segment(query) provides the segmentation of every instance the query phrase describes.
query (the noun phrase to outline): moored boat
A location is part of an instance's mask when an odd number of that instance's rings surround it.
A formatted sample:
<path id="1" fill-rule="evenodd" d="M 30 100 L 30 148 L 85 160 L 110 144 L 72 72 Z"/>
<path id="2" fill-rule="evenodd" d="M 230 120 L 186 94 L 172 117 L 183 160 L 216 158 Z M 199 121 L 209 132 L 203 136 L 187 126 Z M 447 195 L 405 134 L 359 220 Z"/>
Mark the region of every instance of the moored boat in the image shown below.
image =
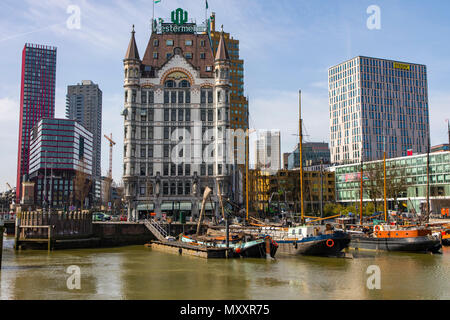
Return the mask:
<path id="1" fill-rule="evenodd" d="M 260 233 L 270 235 L 279 245 L 278 251 L 283 254 L 298 255 L 331 256 L 336 256 L 340 255 L 343 249 L 347 248 L 350 241 L 350 237 L 346 232 L 334 230 L 330 225 L 305 225 L 303 226 L 295 226 L 286 228 L 265 226 L 259 230 Z"/>
<path id="2" fill-rule="evenodd" d="M 443 230 L 441 234 L 442 240 L 442 245 L 446 246 L 450 246 L 450 229 L 444 231 Z"/>
<path id="3" fill-rule="evenodd" d="M 228 247 L 232 249 L 236 257 L 255 258 L 275 258 L 275 255 L 279 246 L 270 236 L 256 237 L 248 234 L 245 235 L 239 234 L 237 235 L 230 235 Z M 215 237 L 197 236 L 181 234 L 180 239 L 181 241 L 189 244 L 210 247 L 225 248 L 227 247 L 226 236 Z"/>
<path id="4" fill-rule="evenodd" d="M 440 239 L 433 236 L 430 229 L 423 227 L 403 227 L 383 224 L 373 226 L 373 232 L 368 233 L 360 232 L 350 232 L 351 237 L 350 248 L 369 250 L 394 251 L 425 253 L 429 252 L 434 253 L 438 253 L 442 246 Z"/>

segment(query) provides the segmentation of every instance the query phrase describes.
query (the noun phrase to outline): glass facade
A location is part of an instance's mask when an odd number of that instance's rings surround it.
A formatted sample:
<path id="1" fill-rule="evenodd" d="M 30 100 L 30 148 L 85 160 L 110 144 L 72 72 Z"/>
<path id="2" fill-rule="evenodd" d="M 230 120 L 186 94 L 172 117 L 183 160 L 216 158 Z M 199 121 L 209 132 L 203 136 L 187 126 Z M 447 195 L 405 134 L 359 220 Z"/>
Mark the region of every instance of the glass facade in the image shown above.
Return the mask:
<path id="1" fill-rule="evenodd" d="M 417 210 L 426 198 L 427 194 L 427 154 L 390 159 L 386 160 L 386 166 L 387 188 L 389 191 L 387 195 L 390 202 L 396 198 L 406 204 L 409 209 L 415 208 Z M 450 200 L 450 152 L 440 152 L 436 153 L 431 153 L 429 163 L 430 189 L 429 194 L 432 199 Z M 336 200 L 339 202 L 358 202 L 360 198 L 361 164 L 354 164 L 335 167 L 336 187 Z M 379 201 L 383 200 L 384 183 L 383 160 L 379 161 L 367 162 L 363 164 L 363 201 L 372 201 L 376 197 Z M 375 189 L 378 182 L 378 190 Z"/>
<path id="2" fill-rule="evenodd" d="M 30 151 L 30 175 L 39 170 L 47 168 L 47 170 L 54 169 L 59 169 L 76 170 L 82 161 L 84 161 L 85 170 L 87 174 L 92 174 L 92 160 L 93 140 L 92 133 L 73 120 L 57 119 L 52 119 L 44 118 L 32 129 Z"/>
<path id="3" fill-rule="evenodd" d="M 74 201 L 74 178 L 77 170 L 84 168 L 84 172 L 91 177 L 93 170 L 93 134 L 73 120 L 44 118 L 35 125 L 31 132 L 30 159 L 30 179 L 36 183 L 35 192 L 35 198 L 38 205 L 45 206 L 50 206 L 54 208 L 63 208 Z"/>
<path id="4" fill-rule="evenodd" d="M 368 57 L 357 57 L 329 69 L 329 100 L 331 155 L 332 162 L 341 164 L 382 159 L 385 149 L 388 158 L 406 156 L 409 149 L 414 153 L 425 153 L 428 147 L 429 123 L 427 77 L 427 66 Z"/>
<path id="5" fill-rule="evenodd" d="M 22 54 L 22 72 L 21 95 L 19 132 L 18 160 L 17 171 L 17 201 L 19 201 L 21 190 L 20 186 L 24 175 L 29 175 L 30 156 L 29 152 L 30 140 L 30 133 L 31 129 L 41 118 L 46 117 L 53 118 L 55 111 L 55 85 L 56 63 L 56 48 L 42 45 L 25 44 Z"/>

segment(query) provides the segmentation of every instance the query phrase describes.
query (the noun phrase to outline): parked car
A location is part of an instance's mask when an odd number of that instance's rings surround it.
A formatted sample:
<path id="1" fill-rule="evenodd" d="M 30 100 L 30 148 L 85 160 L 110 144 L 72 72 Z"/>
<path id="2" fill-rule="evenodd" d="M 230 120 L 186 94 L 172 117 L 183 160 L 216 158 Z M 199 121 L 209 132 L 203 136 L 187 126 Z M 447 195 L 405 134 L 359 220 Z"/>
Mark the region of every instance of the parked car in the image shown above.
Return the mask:
<path id="1" fill-rule="evenodd" d="M 109 221 L 111 220 L 111 216 L 107 214 L 100 212 L 97 212 L 93 213 L 93 221 Z"/>
<path id="2" fill-rule="evenodd" d="M 93 213 L 92 217 L 93 221 L 104 221 L 104 214 L 102 213 L 96 212 L 98 213 Z"/>

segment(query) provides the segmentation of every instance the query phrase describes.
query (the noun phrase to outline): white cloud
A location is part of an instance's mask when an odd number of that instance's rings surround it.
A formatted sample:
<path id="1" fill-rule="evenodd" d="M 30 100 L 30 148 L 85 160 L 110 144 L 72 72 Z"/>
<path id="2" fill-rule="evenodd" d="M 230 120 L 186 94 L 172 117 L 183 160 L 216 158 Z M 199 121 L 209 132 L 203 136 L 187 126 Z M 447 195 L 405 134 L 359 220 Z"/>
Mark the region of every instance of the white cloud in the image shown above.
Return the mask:
<path id="1" fill-rule="evenodd" d="M 11 186 L 15 186 L 16 182 L 17 162 L 19 121 L 19 113 L 18 111 L 20 106 L 18 101 L 10 97 L 3 98 L 0 98 L 0 126 L 1 148 L 1 156 L 0 177 L 0 191 L 4 191 L 7 190 L 6 185 L 7 181 Z"/>

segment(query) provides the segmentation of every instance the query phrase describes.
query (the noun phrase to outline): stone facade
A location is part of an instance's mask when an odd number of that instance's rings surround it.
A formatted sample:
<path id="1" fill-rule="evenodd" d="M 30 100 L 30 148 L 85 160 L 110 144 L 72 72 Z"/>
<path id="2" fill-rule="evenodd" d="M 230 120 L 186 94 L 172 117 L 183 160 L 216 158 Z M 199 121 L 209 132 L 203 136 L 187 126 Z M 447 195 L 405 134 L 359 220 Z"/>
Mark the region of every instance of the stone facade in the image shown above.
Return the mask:
<path id="1" fill-rule="evenodd" d="M 129 219 L 134 220 L 144 213 L 155 212 L 157 216 L 168 215 L 183 211 L 187 214 L 198 215 L 200 208 L 202 195 L 206 185 L 214 190 L 213 205 L 209 204 L 206 208 L 209 213 L 217 213 L 219 208 L 217 193 L 218 185 L 223 196 L 228 197 L 231 193 L 231 165 L 227 164 L 228 147 L 225 133 L 229 126 L 230 87 L 229 78 L 229 59 L 214 59 L 208 37 L 203 34 L 161 34 L 154 32 L 151 36 L 143 61 L 139 57 L 133 30 L 132 36 L 124 62 L 124 81 L 125 99 L 122 114 L 124 118 L 124 185 Z"/>

